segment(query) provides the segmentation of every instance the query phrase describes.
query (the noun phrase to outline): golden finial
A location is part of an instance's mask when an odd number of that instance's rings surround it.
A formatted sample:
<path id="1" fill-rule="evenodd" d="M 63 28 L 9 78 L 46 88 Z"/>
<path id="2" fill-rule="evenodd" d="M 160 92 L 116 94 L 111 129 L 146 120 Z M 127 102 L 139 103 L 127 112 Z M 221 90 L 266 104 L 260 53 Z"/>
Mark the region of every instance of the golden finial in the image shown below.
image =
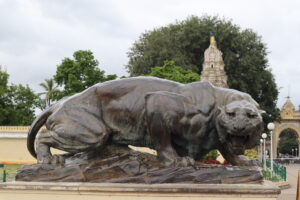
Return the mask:
<path id="1" fill-rule="evenodd" d="M 210 45 L 212 45 L 216 46 L 216 41 L 214 36 L 211 36 L 210 39 Z"/>

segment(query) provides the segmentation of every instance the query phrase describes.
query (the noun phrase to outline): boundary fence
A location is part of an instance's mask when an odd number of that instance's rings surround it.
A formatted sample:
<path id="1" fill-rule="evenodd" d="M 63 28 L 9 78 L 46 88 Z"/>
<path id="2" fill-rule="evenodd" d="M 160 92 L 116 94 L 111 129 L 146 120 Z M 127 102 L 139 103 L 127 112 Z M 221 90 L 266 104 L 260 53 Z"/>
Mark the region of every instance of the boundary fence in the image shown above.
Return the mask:
<path id="1" fill-rule="evenodd" d="M 278 164 L 277 164 L 273 162 L 273 172 L 283 180 L 286 181 L 286 167 L 282 165 Z M 267 168 L 271 168 L 271 162 L 268 160 L 266 160 L 266 164 Z"/>

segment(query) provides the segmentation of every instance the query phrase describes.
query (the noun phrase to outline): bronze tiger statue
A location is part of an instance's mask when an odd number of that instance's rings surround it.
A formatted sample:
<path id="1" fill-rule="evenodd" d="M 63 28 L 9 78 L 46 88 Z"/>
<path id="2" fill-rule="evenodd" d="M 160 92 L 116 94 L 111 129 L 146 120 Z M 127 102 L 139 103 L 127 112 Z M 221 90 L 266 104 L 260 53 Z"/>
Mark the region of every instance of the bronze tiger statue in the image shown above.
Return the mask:
<path id="1" fill-rule="evenodd" d="M 50 147 L 73 153 L 92 151 L 97 151 L 101 155 L 101 149 L 107 145 L 128 145 L 148 147 L 156 149 L 159 161 L 166 166 L 186 166 L 193 165 L 195 161 L 214 149 L 218 149 L 226 160 L 235 165 L 255 165 L 254 161 L 248 160 L 243 154 L 245 150 L 252 148 L 259 144 L 263 123 L 259 106 L 248 94 L 234 90 L 215 87 L 207 82 L 195 82 L 188 84 L 184 84 L 152 77 L 135 77 L 99 83 L 79 93 L 61 100 L 46 110 L 34 121 L 28 134 L 27 146 L 30 153 L 37 158 L 37 163 L 64 163 L 64 157 L 60 155 L 51 155 Z M 37 132 L 45 124 L 46 130 Z"/>

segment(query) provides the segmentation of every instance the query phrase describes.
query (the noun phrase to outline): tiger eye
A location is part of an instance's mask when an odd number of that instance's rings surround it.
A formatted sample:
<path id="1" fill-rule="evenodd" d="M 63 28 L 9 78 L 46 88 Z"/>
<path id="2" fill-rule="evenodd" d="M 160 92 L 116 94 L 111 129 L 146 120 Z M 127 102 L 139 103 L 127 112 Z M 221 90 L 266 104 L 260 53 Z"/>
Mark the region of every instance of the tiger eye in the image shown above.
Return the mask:
<path id="1" fill-rule="evenodd" d="M 250 118 L 256 118 L 257 116 L 257 114 L 247 113 L 247 117 Z"/>
<path id="2" fill-rule="evenodd" d="M 231 117 L 234 117 L 235 116 L 235 112 L 227 112 L 227 115 Z"/>

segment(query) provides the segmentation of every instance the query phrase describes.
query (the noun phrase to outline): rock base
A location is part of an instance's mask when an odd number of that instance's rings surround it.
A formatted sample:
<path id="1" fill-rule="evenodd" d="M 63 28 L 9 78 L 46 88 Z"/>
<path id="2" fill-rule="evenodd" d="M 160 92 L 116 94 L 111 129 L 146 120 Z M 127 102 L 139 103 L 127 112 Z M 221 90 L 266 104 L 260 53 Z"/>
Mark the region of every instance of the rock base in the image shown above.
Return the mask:
<path id="1" fill-rule="evenodd" d="M 73 155 L 65 154 L 66 162 L 64 165 L 40 164 L 25 165 L 21 167 L 16 176 L 16 181 L 43 182 L 81 182 L 116 183 L 142 183 L 146 184 L 169 183 L 204 184 L 241 184 L 239 183 L 256 184 L 262 182 L 262 174 L 260 168 L 256 167 L 243 167 L 231 166 L 209 165 L 198 165 L 187 167 L 163 167 L 157 160 L 155 155 L 133 151 L 126 148 L 117 148 L 119 149 L 114 148 L 106 149 L 99 155 L 95 152 L 81 153 Z"/>

